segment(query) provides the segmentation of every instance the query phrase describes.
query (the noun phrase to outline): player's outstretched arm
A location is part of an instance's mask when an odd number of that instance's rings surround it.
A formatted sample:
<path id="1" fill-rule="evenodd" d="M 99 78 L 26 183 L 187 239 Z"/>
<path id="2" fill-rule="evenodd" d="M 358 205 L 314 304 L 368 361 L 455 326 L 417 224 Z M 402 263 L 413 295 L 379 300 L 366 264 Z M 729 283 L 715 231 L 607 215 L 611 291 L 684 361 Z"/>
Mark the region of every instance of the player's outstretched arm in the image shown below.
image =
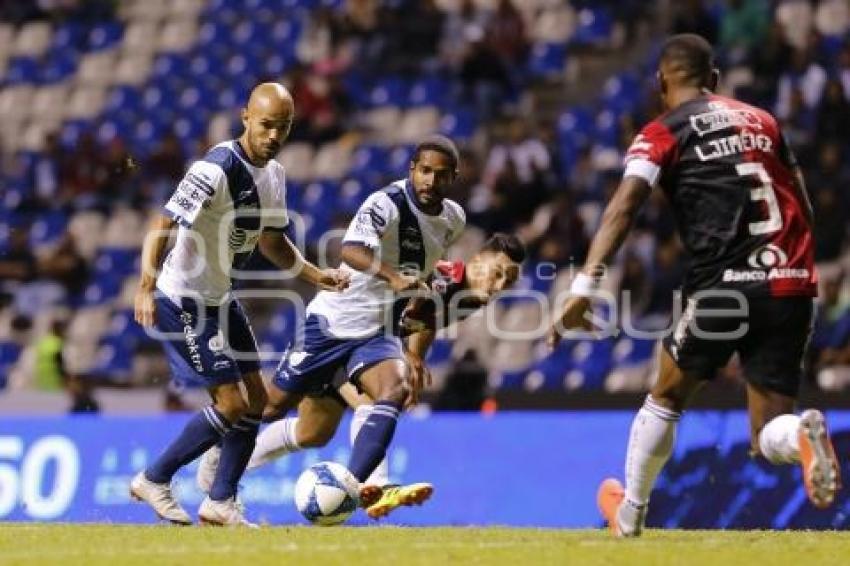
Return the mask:
<path id="1" fill-rule="evenodd" d="M 561 316 L 554 320 L 546 341 L 550 347 L 555 347 L 566 331 L 575 328 L 590 329 L 590 323 L 586 315 L 590 305 L 590 297 L 605 269 L 621 246 L 629 232 L 641 207 L 651 193 L 651 188 L 645 179 L 637 176 L 628 176 L 624 178 L 604 212 L 599 230 L 592 241 L 585 265 L 575 279 L 571 288 L 572 297 L 568 298 Z"/>
<path id="2" fill-rule="evenodd" d="M 418 401 L 419 395 L 423 388 L 431 385 L 431 374 L 424 361 L 436 334 L 434 330 L 424 330 L 413 334 L 408 337 L 406 343 L 405 352 L 410 370 L 410 381 L 411 390 L 409 404 L 414 406 Z"/>
<path id="3" fill-rule="evenodd" d="M 342 260 L 355 270 L 370 274 L 387 281 L 394 292 L 399 292 L 416 289 L 427 289 L 427 285 L 416 277 L 399 273 L 389 265 L 378 258 L 372 249 L 365 245 L 358 243 L 344 243 L 342 249 Z"/>
<path id="4" fill-rule="evenodd" d="M 305 259 L 301 253 L 286 235 L 278 231 L 270 230 L 263 230 L 259 240 L 259 247 L 264 256 L 281 269 L 285 271 L 292 270 L 297 277 L 324 290 L 339 291 L 344 290 L 349 285 L 349 275 L 337 269 L 321 269 Z"/>
<path id="5" fill-rule="evenodd" d="M 154 296 L 156 281 L 163 259 L 164 254 L 170 235 L 176 224 L 175 220 L 163 214 L 159 214 L 152 220 L 144 241 L 141 256 L 141 274 L 137 291 L 134 300 L 134 313 L 136 322 L 145 327 L 151 327 L 155 322 L 155 309 Z"/>

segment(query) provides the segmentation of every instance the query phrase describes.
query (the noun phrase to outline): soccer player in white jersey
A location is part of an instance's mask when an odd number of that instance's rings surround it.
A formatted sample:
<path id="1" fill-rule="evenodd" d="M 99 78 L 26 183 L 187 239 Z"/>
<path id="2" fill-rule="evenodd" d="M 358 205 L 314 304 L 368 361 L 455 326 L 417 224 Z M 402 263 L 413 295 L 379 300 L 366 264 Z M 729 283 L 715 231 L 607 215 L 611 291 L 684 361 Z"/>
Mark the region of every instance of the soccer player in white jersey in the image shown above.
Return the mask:
<path id="1" fill-rule="evenodd" d="M 341 293 L 320 292 L 308 305 L 302 331 L 288 350 L 276 373 L 269 391 L 269 401 L 264 418 L 274 418 L 296 408 L 305 396 L 321 394 L 333 383 L 337 370 L 344 371 L 346 378 L 375 402 L 354 441 L 348 468 L 361 484 L 360 505 L 367 508 L 381 497 L 381 487 L 365 482 L 383 459 L 394 433 L 398 417 L 411 392 L 421 389 L 425 373 L 422 361 L 433 337 L 420 332 L 407 341 L 407 354 L 392 326 L 406 301 L 398 301 L 400 292 L 425 288 L 423 281 L 465 229 L 465 213 L 459 205 L 443 196 L 456 177 L 459 158 L 455 145 L 447 138 L 437 135 L 428 137 L 416 146 L 408 176 L 369 196 L 358 211 L 343 239 L 341 271 L 350 275 L 350 286 Z M 327 407 L 329 418 L 336 418 L 338 409 Z"/>
<path id="2" fill-rule="evenodd" d="M 515 236 L 499 233 L 493 235 L 469 261 L 440 261 L 428 281 L 429 290 L 426 296 L 410 298 L 398 324 L 398 335 L 407 336 L 422 332 L 435 333 L 438 329 L 464 319 L 488 304 L 517 281 L 526 252 L 524 246 Z M 285 418 L 272 423 L 261 432 L 248 466 L 248 470 L 261 466 L 285 455 L 303 449 L 325 446 L 334 435 L 346 408 L 350 405 L 355 411 L 350 428 L 351 443 L 354 443 L 364 423 L 371 413 L 373 400 L 358 392 L 338 372 L 332 386 L 321 394 L 307 396 L 298 406 L 298 415 Z M 385 457 L 365 483 L 383 487 L 383 496 L 365 511 L 373 519 L 384 517 L 398 507 L 422 504 L 433 493 L 433 485 L 423 482 L 405 485 L 391 484 L 388 462 Z M 198 471 L 198 485 L 206 492 L 212 481 L 216 456 L 212 450 L 204 456 Z M 408 351 L 408 362 L 421 367 L 427 377 L 427 369 L 421 359 L 412 359 L 415 353 Z"/>
<path id="3" fill-rule="evenodd" d="M 192 519 L 171 494 L 171 479 L 177 471 L 220 441 L 222 458 L 210 490 L 198 511 L 200 522 L 209 524 L 250 526 L 236 500 L 237 483 L 252 453 L 266 396 L 252 330 L 238 301 L 231 295 L 231 276 L 235 274 L 234 260 L 258 246 L 265 256 L 283 270 L 293 270 L 300 278 L 329 290 L 341 290 L 348 284 L 348 275 L 335 270 L 321 270 L 306 261 L 282 232 L 289 222 L 285 202 L 285 179 L 283 167 L 274 160 L 291 127 L 294 109 L 291 95 L 278 83 L 264 83 L 255 87 L 241 116 L 245 130 L 240 138 L 219 144 L 191 166 L 160 215 L 154 219 L 142 250 L 142 274 L 135 300 L 135 319 L 145 327 L 152 327 L 162 334 L 173 377 L 206 385 L 214 402 L 191 418 L 177 439 L 146 469 L 134 477 L 130 486 L 131 497 L 149 503 L 160 517 L 176 524 L 192 524 Z M 162 265 L 162 257 L 174 226 L 179 224 L 175 244 Z M 246 388 L 247 402 L 240 391 L 240 383 Z"/>

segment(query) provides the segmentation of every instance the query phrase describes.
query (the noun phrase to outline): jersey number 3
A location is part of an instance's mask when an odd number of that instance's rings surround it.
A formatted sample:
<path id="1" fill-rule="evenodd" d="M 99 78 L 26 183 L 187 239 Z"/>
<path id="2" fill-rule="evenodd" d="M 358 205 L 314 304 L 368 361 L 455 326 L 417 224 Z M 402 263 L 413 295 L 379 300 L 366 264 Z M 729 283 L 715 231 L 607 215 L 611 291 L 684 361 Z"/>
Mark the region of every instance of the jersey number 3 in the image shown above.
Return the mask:
<path id="1" fill-rule="evenodd" d="M 783 221 L 778 201 L 773 186 L 772 180 L 762 163 L 741 163 L 736 166 L 736 171 L 739 176 L 756 176 L 761 184 L 757 187 L 751 189 L 750 194 L 751 201 L 763 201 L 767 202 L 768 216 L 766 220 L 748 223 L 749 230 L 752 235 L 762 235 L 772 233 L 781 230 L 783 226 Z"/>

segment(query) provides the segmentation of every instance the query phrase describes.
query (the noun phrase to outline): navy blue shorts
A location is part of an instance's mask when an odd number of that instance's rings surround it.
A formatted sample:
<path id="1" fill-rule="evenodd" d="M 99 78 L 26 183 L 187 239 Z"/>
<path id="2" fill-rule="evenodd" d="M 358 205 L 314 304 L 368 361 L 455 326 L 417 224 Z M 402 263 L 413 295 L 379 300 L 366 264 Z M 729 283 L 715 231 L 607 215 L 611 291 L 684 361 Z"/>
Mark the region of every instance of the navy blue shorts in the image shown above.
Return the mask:
<path id="1" fill-rule="evenodd" d="M 258 350 L 252 329 L 239 303 L 234 299 L 222 307 L 202 305 L 189 298 L 183 298 L 179 306 L 169 298 L 157 293 L 156 300 L 156 330 L 167 335 L 163 342 L 174 380 L 180 385 L 209 387 L 241 381 L 242 375 L 260 370 Z"/>
<path id="2" fill-rule="evenodd" d="M 313 396 L 329 394 L 333 395 L 340 381 L 335 379 L 340 372 L 344 372 L 345 379 L 357 385 L 357 380 L 363 371 L 384 360 L 393 359 L 404 360 L 401 341 L 397 336 L 385 336 L 383 332 L 371 337 L 359 339 L 342 339 L 331 336 L 327 329 L 327 322 L 325 318 L 311 313 L 307 318 L 302 329 L 287 349 L 272 381 L 276 387 L 285 392 Z"/>

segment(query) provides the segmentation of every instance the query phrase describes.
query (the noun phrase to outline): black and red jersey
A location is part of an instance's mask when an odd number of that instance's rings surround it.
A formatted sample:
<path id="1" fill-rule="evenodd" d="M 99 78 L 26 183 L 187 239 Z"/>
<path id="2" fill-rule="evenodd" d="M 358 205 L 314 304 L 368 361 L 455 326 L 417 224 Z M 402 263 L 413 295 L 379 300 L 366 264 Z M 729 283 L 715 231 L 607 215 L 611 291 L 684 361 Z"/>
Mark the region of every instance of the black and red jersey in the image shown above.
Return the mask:
<path id="1" fill-rule="evenodd" d="M 627 151 L 625 176 L 636 175 L 663 189 L 674 210 L 683 244 L 691 257 L 691 263 L 683 285 L 686 293 L 707 289 L 734 289 L 751 296 L 812 296 L 816 294 L 813 240 L 806 200 L 797 187 L 794 175 L 795 159 L 773 116 L 763 110 L 726 97 L 708 94 L 686 102 L 646 125 Z"/>
<path id="2" fill-rule="evenodd" d="M 404 336 L 424 330 L 436 330 L 466 318 L 483 305 L 480 301 L 471 296 L 460 294 L 468 289 L 465 272 L 466 266 L 462 261 L 438 261 L 432 274 L 427 281 L 430 292 L 428 296 L 411 298 L 404 309 L 399 322 L 400 334 Z"/>

